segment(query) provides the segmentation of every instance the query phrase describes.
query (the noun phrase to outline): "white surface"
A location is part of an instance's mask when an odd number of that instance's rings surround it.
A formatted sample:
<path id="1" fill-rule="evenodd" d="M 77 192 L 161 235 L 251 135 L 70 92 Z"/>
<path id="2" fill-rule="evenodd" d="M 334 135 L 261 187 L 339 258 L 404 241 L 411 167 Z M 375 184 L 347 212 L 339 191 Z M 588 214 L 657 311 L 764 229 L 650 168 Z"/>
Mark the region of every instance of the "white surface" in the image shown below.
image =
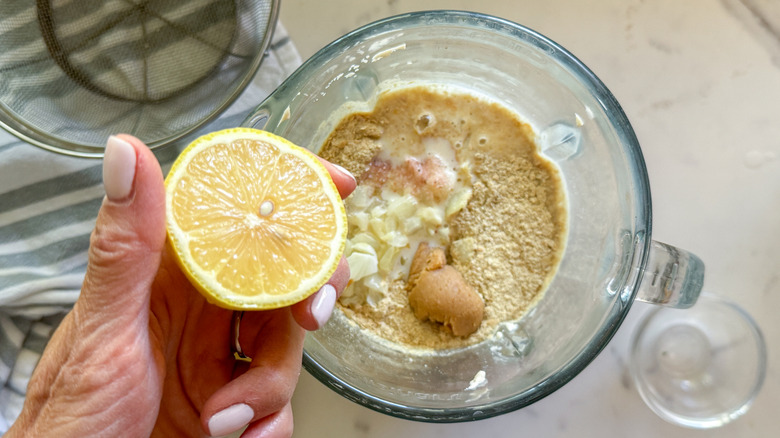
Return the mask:
<path id="1" fill-rule="evenodd" d="M 780 341 L 780 56 L 780 35 L 772 34 L 766 20 L 780 22 L 780 3 L 773 0 L 593 0 L 494 0 L 478 2 L 459 0 L 282 0 L 281 19 L 304 59 L 339 35 L 374 20 L 403 12 L 425 9 L 468 9 L 497 15 L 525 25 L 548 36 L 574 53 L 604 81 L 621 103 L 635 129 L 647 161 L 654 201 L 654 239 L 690 250 L 701 257 L 707 266 L 705 290 L 734 300 L 755 317 L 764 332 L 769 350 L 769 366 L 766 382 L 752 409 L 742 418 L 724 428 L 703 432 L 676 427 L 658 418 L 643 404 L 627 372 L 628 341 L 641 315 L 651 306 L 637 303 L 611 343 L 587 369 L 559 391 L 529 407 L 495 418 L 472 423 L 433 425 L 395 419 L 351 403 L 304 373 L 293 401 L 297 437 L 504 437 L 527 436 L 556 437 L 780 437 L 780 381 L 777 352 Z M 774 9 L 775 16 L 758 20 L 745 6 Z"/>

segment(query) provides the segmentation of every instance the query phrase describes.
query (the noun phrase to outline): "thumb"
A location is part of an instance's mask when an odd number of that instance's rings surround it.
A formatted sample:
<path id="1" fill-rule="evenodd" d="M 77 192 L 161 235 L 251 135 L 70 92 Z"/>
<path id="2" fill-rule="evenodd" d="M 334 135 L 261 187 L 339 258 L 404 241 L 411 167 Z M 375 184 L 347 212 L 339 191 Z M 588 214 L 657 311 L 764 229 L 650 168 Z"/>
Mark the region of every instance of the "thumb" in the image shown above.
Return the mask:
<path id="1" fill-rule="evenodd" d="M 100 312 L 105 318 L 119 318 L 123 315 L 132 317 L 148 308 L 150 286 L 159 266 L 161 254 L 165 241 L 165 196 L 162 172 L 158 161 L 149 148 L 136 138 L 128 135 L 119 135 L 108 138 L 103 161 L 103 181 L 106 194 L 102 204 L 90 242 L 88 265 L 84 283 L 78 305 L 84 310 Z"/>

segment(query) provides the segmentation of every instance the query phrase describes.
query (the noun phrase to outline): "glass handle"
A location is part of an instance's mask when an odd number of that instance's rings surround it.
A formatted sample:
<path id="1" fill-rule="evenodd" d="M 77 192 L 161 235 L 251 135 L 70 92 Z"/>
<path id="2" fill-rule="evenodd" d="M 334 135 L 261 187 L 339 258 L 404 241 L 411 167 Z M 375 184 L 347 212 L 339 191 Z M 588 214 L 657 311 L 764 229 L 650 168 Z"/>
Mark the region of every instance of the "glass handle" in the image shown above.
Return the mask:
<path id="1" fill-rule="evenodd" d="M 704 264 L 697 256 L 681 249 L 656 241 L 652 241 L 648 259 L 639 288 L 636 299 L 645 302 L 678 308 L 690 308 L 695 303 L 701 292 L 704 278 Z"/>

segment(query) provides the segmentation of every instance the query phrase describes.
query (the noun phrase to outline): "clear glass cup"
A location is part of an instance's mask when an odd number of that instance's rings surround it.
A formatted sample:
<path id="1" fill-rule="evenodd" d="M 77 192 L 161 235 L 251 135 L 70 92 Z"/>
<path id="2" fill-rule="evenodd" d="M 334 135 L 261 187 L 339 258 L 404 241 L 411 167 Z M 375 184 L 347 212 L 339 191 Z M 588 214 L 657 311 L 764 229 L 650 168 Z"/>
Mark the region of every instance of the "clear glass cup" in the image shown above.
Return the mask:
<path id="1" fill-rule="evenodd" d="M 705 293 L 692 308 L 685 310 L 666 308 L 655 309 L 643 318 L 633 335 L 630 366 L 631 374 L 642 398 L 653 411 L 668 422 L 690 428 L 705 429 L 723 426 L 746 413 L 759 392 L 765 378 L 767 356 L 765 343 L 759 328 L 751 316 L 734 303 Z"/>
<path id="2" fill-rule="evenodd" d="M 542 300 L 520 320 L 502 323 L 492 338 L 469 348 L 426 355 L 413 354 L 363 332 L 338 310 L 325 327 L 306 336 L 303 365 L 315 377 L 345 397 L 380 412 L 412 420 L 435 422 L 467 421 L 493 416 L 529 405 L 563 386 L 597 356 L 618 329 L 634 299 L 679 307 L 691 306 L 700 292 L 704 269 L 700 260 L 691 253 L 651 240 L 651 201 L 645 164 L 635 135 L 617 101 L 597 77 L 569 52 L 540 34 L 510 21 L 475 13 L 451 11 L 427 11 L 388 18 L 363 27 L 329 44 L 300 67 L 246 119 L 243 125 L 268 130 L 317 152 L 346 107 L 370 109 L 379 93 L 391 85 L 429 83 L 446 84 L 484 95 L 514 110 L 536 130 L 541 151 L 561 168 L 568 199 L 567 243 L 560 265 Z"/>

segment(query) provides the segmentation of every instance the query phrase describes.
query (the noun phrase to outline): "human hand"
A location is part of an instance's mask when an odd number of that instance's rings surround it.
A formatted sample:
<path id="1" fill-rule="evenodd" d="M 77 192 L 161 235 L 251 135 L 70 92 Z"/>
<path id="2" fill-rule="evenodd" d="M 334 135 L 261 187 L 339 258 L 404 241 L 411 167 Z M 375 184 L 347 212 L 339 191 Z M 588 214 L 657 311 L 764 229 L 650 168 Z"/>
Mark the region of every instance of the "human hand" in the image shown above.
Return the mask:
<path id="1" fill-rule="evenodd" d="M 254 359 L 249 363 L 235 360 L 229 347 L 233 312 L 211 305 L 194 289 L 176 265 L 165 244 L 165 224 L 163 175 L 153 153 L 136 138 L 122 134 L 109 140 L 104 161 L 104 185 L 107 192 L 90 241 L 89 262 L 80 298 L 52 337 L 30 381 L 23 411 L 6 436 L 51 436 L 62 437 L 105 436 L 186 436 L 225 435 L 248 425 L 243 437 L 283 437 L 292 435 L 292 415 L 290 400 L 300 372 L 304 330 L 315 330 L 327 321 L 336 299 L 348 282 L 349 271 L 344 258 L 326 286 L 309 298 L 290 307 L 270 311 L 246 312 L 240 327 L 240 343 L 245 353 Z M 343 198 L 355 188 L 355 179 L 340 167 L 324 162 Z"/>

